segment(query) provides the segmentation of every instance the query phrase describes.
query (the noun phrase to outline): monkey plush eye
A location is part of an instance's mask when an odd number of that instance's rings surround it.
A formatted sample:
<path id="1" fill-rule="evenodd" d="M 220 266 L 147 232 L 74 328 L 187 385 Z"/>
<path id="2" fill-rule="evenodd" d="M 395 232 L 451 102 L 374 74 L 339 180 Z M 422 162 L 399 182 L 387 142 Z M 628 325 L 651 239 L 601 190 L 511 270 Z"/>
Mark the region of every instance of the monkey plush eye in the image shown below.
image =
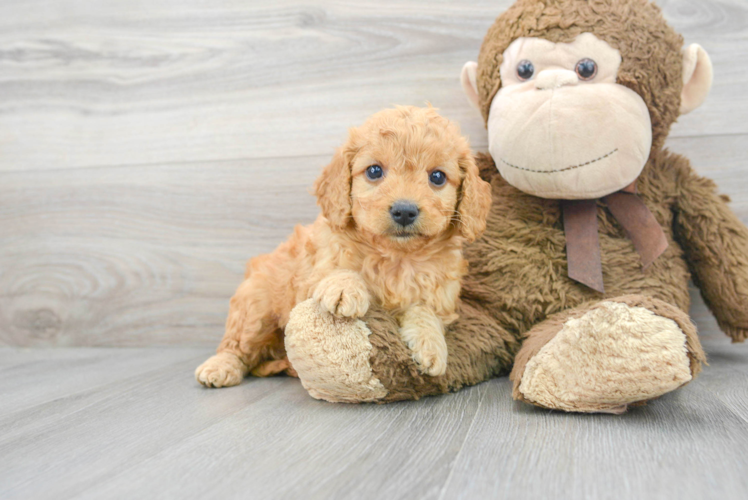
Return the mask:
<path id="1" fill-rule="evenodd" d="M 528 60 L 521 60 L 517 67 L 517 73 L 518 77 L 522 80 L 528 80 L 532 78 L 534 74 L 535 69 L 533 64 Z"/>
<path id="2" fill-rule="evenodd" d="M 576 68 L 576 72 L 580 79 L 585 80 L 590 80 L 596 76 L 598 68 L 596 63 L 592 60 L 587 58 L 582 60 L 577 63 Z"/>
<path id="3" fill-rule="evenodd" d="M 445 173 L 439 170 L 436 170 L 430 173 L 429 178 L 430 182 L 435 186 L 439 187 L 444 185 L 447 181 L 447 177 Z"/>
<path id="4" fill-rule="evenodd" d="M 372 181 L 376 181 L 382 177 L 384 173 L 382 167 L 378 165 L 371 165 L 366 169 L 365 173 L 367 178 Z"/>

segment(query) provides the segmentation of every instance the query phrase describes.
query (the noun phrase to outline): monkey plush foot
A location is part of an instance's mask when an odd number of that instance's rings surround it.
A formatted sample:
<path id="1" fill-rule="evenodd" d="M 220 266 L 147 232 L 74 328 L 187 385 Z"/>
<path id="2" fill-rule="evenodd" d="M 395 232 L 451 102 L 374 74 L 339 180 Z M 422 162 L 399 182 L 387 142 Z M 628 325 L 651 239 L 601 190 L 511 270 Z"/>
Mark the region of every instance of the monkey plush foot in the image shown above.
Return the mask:
<path id="1" fill-rule="evenodd" d="M 285 344 L 288 357 L 304 387 L 312 397 L 332 402 L 370 402 L 382 400 L 387 394 L 387 390 L 372 372 L 370 361 L 372 346 L 368 339 L 370 332 L 363 321 L 351 318 L 338 317 L 322 309 L 311 299 L 297 305 L 293 310 L 285 330 Z"/>
<path id="2" fill-rule="evenodd" d="M 515 398 L 546 408 L 577 412 L 623 413 L 629 405 L 653 399 L 687 384 L 699 370 L 704 358 L 695 330 L 686 314 L 676 308 L 656 299 L 633 296 L 601 302 L 568 312 L 537 325 L 530 333 L 517 357 L 512 375 Z"/>

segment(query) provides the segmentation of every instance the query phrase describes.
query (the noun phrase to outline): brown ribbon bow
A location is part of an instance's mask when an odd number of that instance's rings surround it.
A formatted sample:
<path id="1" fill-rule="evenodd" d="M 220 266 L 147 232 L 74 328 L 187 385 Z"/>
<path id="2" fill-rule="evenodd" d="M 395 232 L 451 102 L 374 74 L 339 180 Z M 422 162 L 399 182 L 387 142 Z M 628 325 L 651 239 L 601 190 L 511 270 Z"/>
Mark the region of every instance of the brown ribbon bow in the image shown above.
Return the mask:
<path id="1" fill-rule="evenodd" d="M 600 245 L 599 241 L 597 215 L 597 200 L 562 200 L 563 221 L 566 238 L 568 277 L 604 294 Z M 668 242 L 661 227 L 645 204 L 637 195 L 634 183 L 623 190 L 609 195 L 603 198 L 615 219 L 622 225 L 640 256 L 643 270 L 653 263 L 668 247 Z"/>

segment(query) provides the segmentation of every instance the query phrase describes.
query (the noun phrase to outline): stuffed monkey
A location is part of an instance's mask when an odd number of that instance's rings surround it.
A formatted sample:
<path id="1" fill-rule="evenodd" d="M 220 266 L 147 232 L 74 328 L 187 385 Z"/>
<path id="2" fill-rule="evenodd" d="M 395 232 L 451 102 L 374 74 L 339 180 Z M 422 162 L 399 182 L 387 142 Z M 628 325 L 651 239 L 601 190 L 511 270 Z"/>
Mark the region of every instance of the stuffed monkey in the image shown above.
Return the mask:
<path id="1" fill-rule="evenodd" d="M 569 411 L 618 413 L 685 385 L 698 373 L 705 357 L 689 315 L 688 281 L 692 278 L 724 331 L 735 341 L 744 341 L 748 331 L 748 231 L 730 209 L 712 181 L 696 175 L 687 159 L 662 149 L 672 123 L 704 102 L 711 84 L 712 70 L 708 54 L 696 44 L 683 49 L 683 38 L 667 25 L 658 8 L 647 0 L 519 0 L 487 31 L 477 63 L 467 63 L 461 79 L 470 101 L 480 110 L 487 126 L 490 155 L 478 155 L 482 176 L 492 184 L 493 204 L 484 236 L 465 250 L 471 268 L 463 283 L 460 317 L 446 332 L 449 352 L 447 374 L 435 378 L 420 373 L 399 336 L 397 321 L 374 306 L 363 320 L 340 319 L 319 311 L 310 300 L 297 306 L 285 331 L 288 357 L 310 395 L 330 401 L 387 402 L 443 393 L 511 372 L 514 398 L 542 407 Z"/>

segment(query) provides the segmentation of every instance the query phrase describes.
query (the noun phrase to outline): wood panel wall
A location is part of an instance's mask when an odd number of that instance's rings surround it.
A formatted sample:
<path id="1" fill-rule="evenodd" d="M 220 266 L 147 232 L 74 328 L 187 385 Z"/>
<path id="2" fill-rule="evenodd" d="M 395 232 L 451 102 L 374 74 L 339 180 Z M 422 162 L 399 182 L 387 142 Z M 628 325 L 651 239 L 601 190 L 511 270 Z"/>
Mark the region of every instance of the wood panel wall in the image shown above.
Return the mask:
<path id="1" fill-rule="evenodd" d="M 246 258 L 272 249 L 300 222 L 310 222 L 318 213 L 308 188 L 350 127 L 379 109 L 395 104 L 421 105 L 428 100 L 461 125 L 476 150 L 486 150 L 486 135 L 479 115 L 470 108 L 459 87 L 459 73 L 464 61 L 475 59 L 483 36 L 495 17 L 512 2 L 505 0 L 438 1 L 430 0 L 293 1 L 107 0 L 12 0 L 0 3 L 0 345 L 70 346 L 214 345 L 221 337 L 229 298 L 242 278 Z M 670 147 L 691 157 L 699 171 L 714 178 L 733 199 L 736 211 L 748 222 L 746 147 L 748 136 L 748 4 L 743 0 L 659 0 L 667 17 L 689 42 L 700 42 L 712 55 L 716 73 L 714 91 L 704 107 L 681 119 L 671 132 Z M 702 304 L 693 311 L 699 321 L 708 321 Z"/>

